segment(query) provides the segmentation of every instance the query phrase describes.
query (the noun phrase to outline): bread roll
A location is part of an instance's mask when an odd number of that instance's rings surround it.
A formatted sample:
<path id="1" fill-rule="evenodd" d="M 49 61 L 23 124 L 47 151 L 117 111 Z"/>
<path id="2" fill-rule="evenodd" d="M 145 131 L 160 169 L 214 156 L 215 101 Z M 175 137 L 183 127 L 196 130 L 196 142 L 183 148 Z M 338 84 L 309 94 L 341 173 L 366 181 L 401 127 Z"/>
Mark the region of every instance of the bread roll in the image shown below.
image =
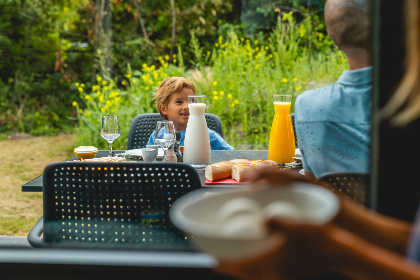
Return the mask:
<path id="1" fill-rule="evenodd" d="M 231 175 L 232 167 L 234 163 L 227 161 L 223 161 L 217 163 L 206 166 L 205 171 L 205 176 L 207 180 L 214 181 L 229 178 Z"/>
<path id="2" fill-rule="evenodd" d="M 254 163 L 249 162 L 245 163 L 240 163 L 236 164 L 232 167 L 232 171 L 231 175 L 232 179 L 233 179 L 239 182 L 248 181 L 254 176 L 255 176 L 255 171 L 259 168 L 257 167 L 259 166 Z"/>
<path id="3" fill-rule="evenodd" d="M 250 162 L 250 160 L 246 159 L 233 159 L 235 160 L 231 160 L 229 161 L 235 164 L 238 163 L 243 163 Z"/>
<path id="4" fill-rule="evenodd" d="M 229 178 L 231 177 L 232 167 L 235 163 L 245 162 L 249 162 L 249 160 L 247 159 L 236 159 L 234 160 L 228 161 L 224 161 L 209 165 L 205 168 L 205 177 L 210 181 L 215 181 L 224 179 Z"/>
<path id="5" fill-rule="evenodd" d="M 249 162 L 258 165 L 258 167 L 271 168 L 275 169 L 280 167 L 279 166 L 278 163 L 272 160 L 253 160 Z"/>
<path id="6" fill-rule="evenodd" d="M 259 171 L 263 169 L 275 169 L 279 168 L 279 166 L 275 161 L 267 160 L 253 160 L 246 163 L 240 163 L 236 164 L 232 167 L 232 171 L 231 178 L 239 182 L 248 181 L 252 179 L 255 175 L 257 171 Z"/>

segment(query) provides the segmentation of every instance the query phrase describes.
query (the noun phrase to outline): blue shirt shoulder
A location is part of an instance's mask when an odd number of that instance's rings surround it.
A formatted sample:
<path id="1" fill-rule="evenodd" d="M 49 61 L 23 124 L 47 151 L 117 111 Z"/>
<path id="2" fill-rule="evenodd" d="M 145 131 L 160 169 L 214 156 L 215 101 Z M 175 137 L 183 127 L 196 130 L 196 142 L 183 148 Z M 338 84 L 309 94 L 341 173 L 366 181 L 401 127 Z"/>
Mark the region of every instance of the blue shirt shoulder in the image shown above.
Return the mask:
<path id="1" fill-rule="evenodd" d="M 372 66 L 358 70 L 344 71 L 336 83 L 318 89 L 305 92 L 298 96 L 295 105 L 295 122 L 298 144 L 302 157 L 302 162 L 304 170 L 318 177 L 324 173 L 345 171 L 360 172 L 368 172 L 369 164 L 371 115 Z"/>

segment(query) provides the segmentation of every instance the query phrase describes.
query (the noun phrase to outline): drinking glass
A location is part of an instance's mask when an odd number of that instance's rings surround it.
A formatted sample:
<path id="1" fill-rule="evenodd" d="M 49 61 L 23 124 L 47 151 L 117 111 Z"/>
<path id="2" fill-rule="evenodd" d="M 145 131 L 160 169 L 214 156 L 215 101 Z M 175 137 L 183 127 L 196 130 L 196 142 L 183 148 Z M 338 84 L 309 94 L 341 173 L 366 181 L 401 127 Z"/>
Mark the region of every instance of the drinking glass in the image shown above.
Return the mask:
<path id="1" fill-rule="evenodd" d="M 108 116 L 110 115 L 102 117 L 101 128 L 101 135 L 104 139 L 108 141 L 109 145 L 109 157 L 113 156 L 112 148 L 112 144 L 114 140 L 118 138 L 120 135 L 120 128 L 117 116 Z"/>
<path id="2" fill-rule="evenodd" d="M 174 126 L 172 121 L 164 120 L 162 121 L 158 121 L 157 120 L 154 137 L 155 135 L 155 142 L 163 149 L 164 153 L 164 155 L 163 162 L 167 162 L 167 151 L 175 142 L 175 131 Z"/>

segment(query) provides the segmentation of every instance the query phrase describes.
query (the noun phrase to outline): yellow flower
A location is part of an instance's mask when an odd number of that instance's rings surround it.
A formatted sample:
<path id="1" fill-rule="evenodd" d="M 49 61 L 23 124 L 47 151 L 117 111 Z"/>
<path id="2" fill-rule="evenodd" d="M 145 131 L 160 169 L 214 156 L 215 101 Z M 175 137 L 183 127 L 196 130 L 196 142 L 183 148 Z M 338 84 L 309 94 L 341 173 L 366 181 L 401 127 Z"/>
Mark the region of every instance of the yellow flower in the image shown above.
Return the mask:
<path id="1" fill-rule="evenodd" d="M 168 61 L 169 60 L 169 56 L 167 55 L 165 55 L 165 60 Z"/>
<path id="2" fill-rule="evenodd" d="M 127 74 L 126 77 L 130 79 L 132 76 L 131 74 Z"/>
<path id="3" fill-rule="evenodd" d="M 235 107 L 235 104 L 233 103 L 232 102 L 231 107 Z"/>
<path id="4" fill-rule="evenodd" d="M 84 85 L 86 84 L 82 83 L 80 85 L 82 88 L 86 86 Z"/>
<path id="5" fill-rule="evenodd" d="M 103 79 L 99 76 L 97 76 L 96 79 L 98 83 Z"/>
<path id="6" fill-rule="evenodd" d="M 101 108 L 101 112 L 105 112 L 105 108 Z"/>
<path id="7" fill-rule="evenodd" d="M 103 102 L 104 98 L 104 95 L 100 95 L 99 97 L 99 101 L 102 102 Z"/>
<path id="8" fill-rule="evenodd" d="M 213 100 L 219 100 L 219 97 L 217 96 L 213 96 Z"/>
<path id="9" fill-rule="evenodd" d="M 214 81 L 213 84 L 213 86 L 216 86 L 218 84 L 217 81 Z"/>
<path id="10" fill-rule="evenodd" d="M 293 11 L 288 12 L 290 13 L 284 13 L 282 19 L 282 21 L 285 21 L 291 18 L 293 14 Z"/>
<path id="11" fill-rule="evenodd" d="M 146 85 L 145 90 L 149 90 L 149 86 L 147 86 Z"/>
<path id="12" fill-rule="evenodd" d="M 224 91 L 220 91 L 220 95 L 224 95 Z"/>
<path id="13" fill-rule="evenodd" d="M 289 81 L 285 78 L 283 78 L 282 81 L 283 83 L 287 83 Z"/>
<path id="14" fill-rule="evenodd" d="M 87 100 L 91 100 L 93 98 L 91 96 L 87 95 L 86 94 L 84 98 Z"/>
<path id="15" fill-rule="evenodd" d="M 254 44 L 258 44 L 258 40 L 256 40 L 255 39 Z"/>
<path id="16" fill-rule="evenodd" d="M 108 82 L 104 80 L 103 82 L 102 80 L 102 85 L 106 85 L 107 83 Z"/>
<path id="17" fill-rule="evenodd" d="M 303 88 L 299 85 L 299 86 L 295 88 L 295 89 L 299 91 L 300 90 Z"/>
<path id="18" fill-rule="evenodd" d="M 75 83 L 75 86 L 78 87 L 79 87 L 80 84 L 79 83 Z"/>
<path id="19" fill-rule="evenodd" d="M 76 107 L 77 106 L 77 102 L 75 101 L 73 101 L 72 104 L 73 107 Z"/>
<path id="20" fill-rule="evenodd" d="M 259 130 L 258 129 L 254 129 L 254 131 L 256 134 Z"/>
<path id="21" fill-rule="evenodd" d="M 82 87 L 78 87 L 79 92 L 83 92 L 83 88 Z"/>
<path id="22" fill-rule="evenodd" d="M 108 87 L 104 87 L 103 90 L 108 91 L 109 88 Z"/>
<path id="23" fill-rule="evenodd" d="M 218 47 L 220 45 L 217 43 L 215 43 L 215 47 Z"/>
<path id="24" fill-rule="evenodd" d="M 79 113 L 83 113 L 83 110 L 81 109 L 79 109 Z"/>
<path id="25" fill-rule="evenodd" d="M 297 78 L 293 78 L 292 80 L 293 82 L 297 82 L 299 80 Z"/>
<path id="26" fill-rule="evenodd" d="M 228 94 L 227 97 L 228 99 L 232 99 L 232 94 Z"/>
<path id="27" fill-rule="evenodd" d="M 237 100 L 234 101 L 235 104 L 239 104 L 239 101 Z"/>
<path id="28" fill-rule="evenodd" d="M 330 59 L 330 56 L 329 55 L 325 58 Z"/>
<path id="29" fill-rule="evenodd" d="M 121 82 L 122 85 L 126 85 L 126 82 L 124 81 Z"/>
<path id="30" fill-rule="evenodd" d="M 134 85 L 137 81 L 135 80 L 134 80 L 132 81 Z"/>
<path id="31" fill-rule="evenodd" d="M 218 95 L 218 92 L 217 91 L 213 91 L 213 95 Z"/>
<path id="32" fill-rule="evenodd" d="M 119 95 L 119 92 L 114 91 L 113 90 L 109 96 L 109 98 L 113 98 Z"/>

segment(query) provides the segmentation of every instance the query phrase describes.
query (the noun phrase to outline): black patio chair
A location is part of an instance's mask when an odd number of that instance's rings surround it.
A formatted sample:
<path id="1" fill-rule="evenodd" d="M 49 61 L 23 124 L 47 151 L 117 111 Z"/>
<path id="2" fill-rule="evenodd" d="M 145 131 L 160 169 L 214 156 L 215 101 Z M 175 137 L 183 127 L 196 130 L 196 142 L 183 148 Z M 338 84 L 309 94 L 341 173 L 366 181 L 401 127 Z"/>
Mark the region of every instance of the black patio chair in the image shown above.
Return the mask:
<path id="1" fill-rule="evenodd" d="M 344 193 L 343 194 L 347 197 L 362 205 L 367 206 L 368 199 L 367 198 L 370 177 L 368 173 L 346 172 L 329 172 L 321 175 L 318 179 L 319 182 L 322 182 L 329 186 L 332 191 Z"/>
<path id="2" fill-rule="evenodd" d="M 151 134 L 155 128 L 156 122 L 163 119 L 159 113 L 146 113 L 137 115 L 133 120 L 131 124 L 128 137 L 127 150 L 131 149 L 144 148 L 149 140 Z M 223 137 L 222 126 L 220 118 L 216 115 L 208 113 L 205 113 L 205 116 L 208 128 L 213 130 Z"/>
<path id="3" fill-rule="evenodd" d="M 191 250 L 185 235 L 174 227 L 169 220 L 168 213 L 172 204 L 176 199 L 189 192 L 200 188 L 201 184 L 198 174 L 191 166 L 179 163 L 95 162 L 59 162 L 48 165 L 45 169 L 43 175 L 43 216 L 32 229 L 28 236 L 29 243 L 34 247 L 73 247 L 127 248 L 158 249 L 163 247 L 167 250 Z"/>

